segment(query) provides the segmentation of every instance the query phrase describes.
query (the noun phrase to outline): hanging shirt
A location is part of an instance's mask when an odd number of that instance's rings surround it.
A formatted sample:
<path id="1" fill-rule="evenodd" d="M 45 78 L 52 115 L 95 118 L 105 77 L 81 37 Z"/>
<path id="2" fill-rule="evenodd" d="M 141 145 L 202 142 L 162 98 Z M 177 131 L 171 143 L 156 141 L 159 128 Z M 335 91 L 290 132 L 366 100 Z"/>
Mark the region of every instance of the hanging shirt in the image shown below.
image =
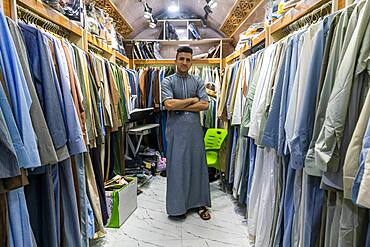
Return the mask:
<path id="1" fill-rule="evenodd" d="M 294 132 L 296 128 L 299 112 L 298 108 L 302 106 L 301 105 L 302 100 L 301 95 L 306 84 L 307 68 L 308 64 L 311 60 L 312 42 L 313 35 L 317 29 L 313 30 L 310 26 L 300 38 L 299 42 L 299 46 L 300 52 L 298 52 L 298 63 L 293 85 L 289 102 L 288 111 L 287 111 L 285 127 L 286 133 L 286 143 L 291 154 L 292 152 L 291 145 L 291 141 L 294 136 Z"/>
<path id="2" fill-rule="evenodd" d="M 7 128 L 8 128 L 11 139 L 13 145 L 18 159 L 17 168 L 21 168 L 23 164 L 30 164 L 30 161 L 22 140 L 19 132 L 12 112 L 2 84 L 0 84 L 0 108 L 4 118 Z"/>
<path id="3" fill-rule="evenodd" d="M 310 148 L 307 153 L 305 166 L 307 170 L 315 174 L 319 175 L 329 167 L 330 170 L 337 171 L 338 169 L 338 163 L 339 157 L 332 157 L 331 160 L 326 163 L 316 155 L 315 146 L 318 140 L 318 137 L 325 121 L 325 116 L 330 96 L 335 82 L 335 78 L 341 59 L 341 54 L 344 54 L 349 44 L 344 45 L 344 40 L 349 20 L 353 11 L 355 14 L 357 8 L 350 7 L 345 9 L 337 21 L 334 32 L 329 58 L 328 65 L 322 87 L 320 91 L 320 95 L 316 111 L 315 124 L 312 138 Z"/>
<path id="4" fill-rule="evenodd" d="M 233 107 L 235 101 L 235 97 L 239 81 L 240 70 L 239 69 L 241 65 L 240 61 L 238 61 L 233 68 L 233 74 L 231 78 L 231 82 L 229 81 L 231 84 L 229 89 L 227 97 L 226 106 L 227 119 L 230 120 L 232 115 Z"/>
<path id="5" fill-rule="evenodd" d="M 361 180 L 360 174 L 363 174 L 363 170 L 365 166 L 366 153 L 368 148 L 368 138 L 369 134 L 366 127 L 370 117 L 370 91 L 368 91 L 361 113 L 357 122 L 356 128 L 352 136 L 351 141 L 348 147 L 344 163 L 343 174 L 344 198 L 351 199 L 356 202 L 355 198 L 357 198 L 358 189 L 357 187 L 356 195 L 352 195 L 352 191 L 356 190 L 354 182 L 355 175 L 357 182 Z M 368 31 L 365 35 L 358 59 L 355 74 L 360 76 L 363 79 L 353 83 L 363 83 L 367 89 L 370 87 L 370 46 L 365 42 L 370 42 L 368 36 L 370 29 Z M 362 166 L 360 169 L 359 165 Z"/>
<path id="6" fill-rule="evenodd" d="M 93 58 L 91 54 L 86 54 L 86 67 L 88 75 L 88 86 L 85 87 L 89 89 L 86 92 L 90 93 L 86 96 L 90 98 L 91 104 L 91 108 L 92 130 L 92 134 L 90 137 L 90 143 L 92 147 L 96 147 L 98 143 L 102 143 L 102 130 L 100 117 L 99 110 L 99 100 L 100 102 L 98 88 L 97 84 L 96 79 L 94 76 L 95 72 L 94 71 L 93 62 Z"/>
<path id="7" fill-rule="evenodd" d="M 275 53 L 277 46 L 276 44 L 270 46 L 264 51 L 263 58 L 263 62 L 261 66 L 261 70 L 258 79 L 256 90 L 252 107 L 251 112 L 251 121 L 250 119 L 251 124 L 249 130 L 248 136 L 256 140 L 256 144 L 260 144 L 260 131 L 263 130 L 262 125 L 264 126 L 264 118 L 266 102 L 268 96 L 269 90 L 271 90 L 272 85 L 270 76 L 273 66 Z"/>
<path id="8" fill-rule="evenodd" d="M 296 34 L 293 39 L 291 60 L 288 73 L 286 74 L 287 78 L 287 82 L 286 86 L 283 90 L 283 97 L 282 106 L 280 114 L 280 121 L 284 124 L 284 128 L 279 130 L 279 147 L 282 149 L 277 151 L 285 154 L 289 154 L 289 149 L 286 141 L 289 137 L 288 129 L 292 127 L 290 126 L 293 122 L 288 121 L 288 113 L 291 107 L 295 107 L 295 105 L 290 105 L 292 92 L 294 86 L 297 69 L 299 58 L 301 52 L 302 44 L 302 35 L 304 34 L 304 30 Z"/>
<path id="9" fill-rule="evenodd" d="M 222 85 L 221 92 L 219 98 L 219 103 L 217 111 L 217 117 L 221 119 L 226 121 L 227 118 L 226 117 L 225 109 L 227 97 L 227 90 L 229 85 L 231 85 L 228 82 L 231 76 L 231 70 L 230 66 L 227 66 L 225 69 Z"/>
<path id="10" fill-rule="evenodd" d="M 360 157 L 360 163 L 359 168 L 357 172 L 356 178 L 353 184 L 352 191 L 352 201 L 358 205 L 363 207 L 370 208 L 369 191 L 370 186 L 369 182 L 370 174 L 370 151 L 369 153 L 370 147 L 370 122 L 369 120 L 365 135 L 363 140 L 363 144 Z"/>
<path id="11" fill-rule="evenodd" d="M 349 145 L 362 109 L 364 105 L 365 99 L 370 86 L 369 75 L 367 71 L 363 72 L 365 67 L 366 70 L 369 51 L 370 26 L 368 26 L 360 45 L 355 62 L 352 84 L 349 94 L 349 98 L 346 116 L 345 119 L 343 133 L 338 151 L 335 151 L 336 155 L 333 157 L 339 157 L 338 162 L 335 162 L 335 169 L 328 169 L 328 171 L 324 172 L 322 180 L 323 184 L 336 189 L 343 190 L 343 174 L 344 156 L 339 154 L 343 154 L 347 153 Z M 347 35 L 349 31 L 347 30 Z"/>
<path id="12" fill-rule="evenodd" d="M 281 107 L 282 93 L 283 86 L 284 82 L 284 78 L 288 54 L 290 54 L 291 50 L 291 46 L 288 46 L 290 39 L 284 41 L 285 45 L 283 52 L 282 51 L 281 63 L 278 69 L 279 70 L 273 91 L 273 96 L 270 109 L 267 118 L 262 140 L 262 145 L 273 148 L 278 151 L 278 145 L 279 123 L 279 116 Z"/>
<path id="13" fill-rule="evenodd" d="M 0 113 L 0 179 L 13 177 L 18 176 L 20 175 L 20 171 L 18 166 L 18 162 L 15 149 L 14 148 L 12 140 L 4 117 L 1 108 Z"/>
<path id="14" fill-rule="evenodd" d="M 54 146 L 57 152 L 58 160 L 63 160 L 69 156 L 68 150 L 66 145 L 67 141 L 67 136 L 61 107 L 59 101 L 57 89 L 55 88 L 54 77 L 51 66 L 52 66 L 51 58 L 50 57 L 45 44 L 47 44 L 42 33 L 35 28 L 19 22 L 28 52 L 28 58 L 30 65 L 33 81 L 35 85 L 37 93 L 48 127 Z"/>
<path id="15" fill-rule="evenodd" d="M 72 97 L 74 103 L 75 111 L 77 115 L 81 129 L 82 134 L 86 145 L 87 142 L 86 135 L 86 119 L 85 110 L 83 106 L 82 99 L 82 95 L 80 92 L 79 83 L 76 71 L 73 65 L 74 60 L 72 55 L 73 51 L 69 46 L 67 42 L 65 41 L 61 43 L 64 51 L 68 69 L 69 77 L 70 80 L 69 83 L 70 90 Z"/>
<path id="16" fill-rule="evenodd" d="M 31 97 L 32 103 L 30 109 L 30 115 L 32 122 L 33 127 L 35 132 L 38 150 L 40 156 L 41 164 L 45 165 L 48 164 L 54 164 L 58 162 L 57 156 L 43 112 L 39 101 L 34 83 L 32 77 L 29 64 L 27 55 L 27 51 L 20 28 L 18 26 L 12 19 L 8 19 L 9 28 L 11 32 L 17 51 L 22 67 L 29 91 Z"/>
<path id="17" fill-rule="evenodd" d="M 302 47 L 303 50 L 309 49 L 312 55 L 307 63 L 306 75 L 302 76 L 301 80 L 299 81 L 300 85 L 298 98 L 301 98 L 300 103 L 297 107 L 296 125 L 295 126 L 293 137 L 290 141 L 291 159 L 292 167 L 298 169 L 303 168 L 306 154 L 311 139 L 315 112 L 315 105 L 320 75 L 320 71 L 325 47 L 324 32 L 326 34 L 330 25 L 329 19 L 325 18 L 324 20 L 312 26 L 311 31 L 306 33 L 310 35 L 310 48 Z"/>
<path id="18" fill-rule="evenodd" d="M 249 61 L 250 60 L 246 59 L 241 62 L 241 65 L 239 69 L 240 71 L 239 79 L 238 77 L 239 82 L 237 83 L 235 100 L 233 108 L 231 121 L 231 125 L 239 125 L 241 124 L 242 112 L 242 108 L 243 98 L 245 98 L 243 94 L 243 87 L 245 83 L 247 75 L 249 75 Z"/>
<path id="19" fill-rule="evenodd" d="M 328 34 L 322 66 L 320 79 L 318 89 L 315 111 L 314 125 L 313 128 L 312 135 L 308 151 L 307 150 L 305 161 L 305 172 L 312 176 L 322 176 L 322 171 L 319 166 L 315 161 L 315 153 L 314 149 L 319 132 L 322 126 L 324 120 L 327 103 L 328 98 L 330 94 L 334 80 L 329 79 L 328 75 L 333 74 L 333 71 L 337 69 L 337 62 L 335 62 L 333 54 L 338 54 L 340 45 L 338 44 L 343 42 L 343 38 L 340 38 L 338 28 L 338 23 L 341 16 L 340 14 L 336 14 L 333 18 Z M 323 106 L 323 101 L 326 101 L 325 106 Z"/>
<path id="20" fill-rule="evenodd" d="M 80 96 L 83 107 L 82 107 L 85 111 L 84 115 L 85 117 L 85 121 L 86 131 L 85 135 L 86 141 L 86 145 L 90 144 L 90 135 L 92 135 L 92 123 L 90 106 L 89 106 L 87 93 L 86 92 L 86 88 L 85 84 L 88 83 L 88 78 L 86 78 L 85 73 L 85 69 L 83 69 L 85 63 L 82 63 L 83 59 L 87 59 L 82 55 L 85 53 L 78 48 L 74 46 L 71 46 L 70 48 L 74 55 L 75 61 L 75 68 L 77 76 L 76 85 L 76 87 Z"/>
<path id="21" fill-rule="evenodd" d="M 70 81 L 70 77 L 68 71 L 68 67 L 66 57 L 60 41 L 54 38 L 53 41 L 55 49 L 55 54 L 59 69 L 59 75 L 61 88 L 63 96 L 63 101 L 65 110 L 65 114 L 64 118 L 67 132 L 68 140 L 67 144 L 69 149 L 70 155 L 74 155 L 80 153 L 86 152 L 87 150 L 83 140 L 82 132 L 73 100 L 71 92 Z"/>
<path id="22" fill-rule="evenodd" d="M 361 182 L 362 181 L 365 167 L 365 162 L 366 156 L 370 146 L 370 90 L 367 95 L 365 103 L 358 120 L 345 157 L 343 177 L 344 195 L 345 198 L 350 199 L 355 203 L 356 203 Z"/>
<path id="23" fill-rule="evenodd" d="M 245 103 L 243 107 L 243 116 L 241 126 L 241 135 L 246 136 L 248 135 L 250 124 L 250 116 L 254 98 L 256 86 L 259 72 L 263 57 L 263 55 L 262 51 L 260 51 L 253 55 L 251 55 L 251 67 L 250 69 L 251 73 L 249 76 L 248 89 Z"/>
<path id="24" fill-rule="evenodd" d="M 338 157 L 343 135 L 346 120 L 352 85 L 354 80 L 355 73 L 356 58 L 362 43 L 368 44 L 370 43 L 362 40 L 369 37 L 364 35 L 366 34 L 370 28 L 369 22 L 370 16 L 370 2 L 366 1 L 358 19 L 358 23 L 354 32 L 353 37 L 344 55 L 337 72 L 334 86 L 329 99 L 324 125 L 319 135 L 318 140 L 315 146 L 316 155 L 320 160 L 326 164 L 334 157 Z M 340 105 L 343 107 L 338 107 Z"/>
<path id="25" fill-rule="evenodd" d="M 11 106 L 13 114 L 15 120 L 26 151 L 30 162 L 20 164 L 21 167 L 30 168 L 40 166 L 41 164 L 36 141 L 36 137 L 33 128 L 31 118 L 29 113 L 32 102 L 19 58 L 4 14 L 1 11 L 0 16 L 0 30 L 2 30 L 0 44 L 0 65 L 8 93 L 9 97 L 9 102 Z"/>

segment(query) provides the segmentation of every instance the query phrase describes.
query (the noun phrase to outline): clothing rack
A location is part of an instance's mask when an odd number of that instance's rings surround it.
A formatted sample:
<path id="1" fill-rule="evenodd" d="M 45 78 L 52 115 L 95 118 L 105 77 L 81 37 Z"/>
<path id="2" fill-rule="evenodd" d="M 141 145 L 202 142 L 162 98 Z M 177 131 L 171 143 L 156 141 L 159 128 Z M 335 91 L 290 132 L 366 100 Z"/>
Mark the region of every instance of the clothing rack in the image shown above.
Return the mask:
<path id="1" fill-rule="evenodd" d="M 307 25 L 317 22 L 320 18 L 325 16 L 331 13 L 332 6 L 332 2 L 331 1 L 314 10 L 313 11 L 294 22 L 283 29 L 283 34 L 287 35 L 293 32 L 298 30 Z"/>
<path id="2" fill-rule="evenodd" d="M 20 19 L 27 23 L 31 23 L 40 27 L 43 29 L 55 34 L 59 35 L 65 38 L 67 38 L 70 36 L 71 32 L 56 24 L 46 19 L 23 7 L 18 5 L 17 8 L 17 14 Z"/>

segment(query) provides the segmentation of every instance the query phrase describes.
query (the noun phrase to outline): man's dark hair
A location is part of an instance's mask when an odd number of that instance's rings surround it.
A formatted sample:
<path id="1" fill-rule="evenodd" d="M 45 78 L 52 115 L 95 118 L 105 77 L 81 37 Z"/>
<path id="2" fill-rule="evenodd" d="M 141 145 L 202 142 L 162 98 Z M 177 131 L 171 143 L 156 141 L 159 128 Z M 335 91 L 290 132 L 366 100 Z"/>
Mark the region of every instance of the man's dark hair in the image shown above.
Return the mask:
<path id="1" fill-rule="evenodd" d="M 178 54 L 182 52 L 193 54 L 193 52 L 192 48 L 191 48 L 187 46 L 181 46 L 183 47 L 179 47 L 177 50 L 176 59 L 178 55 Z"/>

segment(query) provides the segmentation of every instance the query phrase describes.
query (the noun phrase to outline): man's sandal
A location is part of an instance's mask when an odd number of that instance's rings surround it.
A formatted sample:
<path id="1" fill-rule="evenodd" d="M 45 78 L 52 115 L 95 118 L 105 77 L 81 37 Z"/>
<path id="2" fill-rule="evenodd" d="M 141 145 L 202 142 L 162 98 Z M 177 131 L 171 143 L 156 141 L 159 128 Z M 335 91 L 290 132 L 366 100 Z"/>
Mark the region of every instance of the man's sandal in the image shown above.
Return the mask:
<path id="1" fill-rule="evenodd" d="M 206 220 L 210 220 L 211 218 L 211 216 L 208 209 L 205 207 L 201 207 L 198 211 L 198 213 L 201 219 Z"/>

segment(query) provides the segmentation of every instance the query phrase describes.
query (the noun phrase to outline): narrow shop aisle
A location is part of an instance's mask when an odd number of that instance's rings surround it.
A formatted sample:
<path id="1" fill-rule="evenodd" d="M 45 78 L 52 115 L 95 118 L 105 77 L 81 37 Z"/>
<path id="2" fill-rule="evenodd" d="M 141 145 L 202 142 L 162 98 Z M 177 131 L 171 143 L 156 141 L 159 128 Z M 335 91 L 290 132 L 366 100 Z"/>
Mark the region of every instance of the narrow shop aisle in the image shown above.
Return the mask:
<path id="1" fill-rule="evenodd" d="M 241 215 L 240 210 L 235 204 L 230 196 L 220 190 L 217 182 L 211 183 L 211 193 L 213 206 L 211 210 L 212 218 L 209 222 L 201 220 L 197 213 L 190 213 L 185 220 L 172 220 L 167 217 L 165 206 L 165 200 L 166 178 L 160 177 L 155 177 L 151 181 L 143 190 L 142 194 L 138 196 L 138 208 L 134 213 L 123 225 L 120 229 L 107 229 L 107 234 L 106 238 L 99 241 L 95 246 L 124 247 L 160 247 L 164 246 L 173 247 L 199 247 L 197 246 L 224 247 L 230 246 L 237 247 L 248 247 L 247 232 L 247 227 L 244 219 Z"/>

